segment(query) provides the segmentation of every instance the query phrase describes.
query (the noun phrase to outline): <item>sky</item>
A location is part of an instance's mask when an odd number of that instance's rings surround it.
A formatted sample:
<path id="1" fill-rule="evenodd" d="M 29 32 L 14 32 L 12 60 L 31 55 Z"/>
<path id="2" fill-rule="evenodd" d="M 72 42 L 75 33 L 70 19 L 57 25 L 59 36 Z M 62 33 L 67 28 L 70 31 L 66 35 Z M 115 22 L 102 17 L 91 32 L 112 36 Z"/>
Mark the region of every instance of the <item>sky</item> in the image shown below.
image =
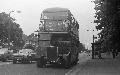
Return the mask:
<path id="1" fill-rule="evenodd" d="M 38 28 L 40 21 L 40 15 L 43 10 L 47 8 L 53 7 L 57 7 L 68 8 L 74 16 L 77 21 L 78 21 L 79 25 L 79 34 L 80 42 L 84 44 L 85 44 L 86 47 L 90 48 L 92 40 L 92 35 L 95 34 L 96 36 L 97 32 L 98 31 L 93 31 L 94 28 L 95 30 L 95 25 L 97 25 L 93 23 L 94 19 L 95 12 L 94 7 L 94 3 L 91 2 L 91 0 L 1 0 L 0 3 L 0 12 L 4 12 L 9 13 L 11 11 L 21 11 L 21 13 L 13 12 L 9 15 L 14 18 L 15 18 L 17 23 L 21 25 L 20 26 L 22 29 L 24 33 L 24 34 L 29 35 L 38 29 Z"/>

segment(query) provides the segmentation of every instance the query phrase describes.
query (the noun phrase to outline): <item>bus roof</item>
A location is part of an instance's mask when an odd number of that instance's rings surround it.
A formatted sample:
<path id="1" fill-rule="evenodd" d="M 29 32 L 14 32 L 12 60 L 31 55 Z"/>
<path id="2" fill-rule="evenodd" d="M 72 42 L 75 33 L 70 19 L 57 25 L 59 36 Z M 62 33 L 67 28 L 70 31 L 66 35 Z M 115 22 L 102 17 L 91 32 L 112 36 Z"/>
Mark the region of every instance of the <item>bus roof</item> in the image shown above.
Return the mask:
<path id="1" fill-rule="evenodd" d="M 71 12 L 69 12 L 71 11 L 66 8 L 61 8 L 55 7 L 57 8 L 48 8 L 44 10 L 43 11 L 41 15 L 41 18 L 39 19 L 43 19 L 56 20 L 61 20 L 68 19 L 68 17 L 70 17 Z"/>
<path id="2" fill-rule="evenodd" d="M 53 8 L 48 8 L 44 10 L 43 9 L 43 13 L 49 13 L 62 12 L 68 12 L 70 11 L 66 8 L 63 8 L 55 7 Z"/>

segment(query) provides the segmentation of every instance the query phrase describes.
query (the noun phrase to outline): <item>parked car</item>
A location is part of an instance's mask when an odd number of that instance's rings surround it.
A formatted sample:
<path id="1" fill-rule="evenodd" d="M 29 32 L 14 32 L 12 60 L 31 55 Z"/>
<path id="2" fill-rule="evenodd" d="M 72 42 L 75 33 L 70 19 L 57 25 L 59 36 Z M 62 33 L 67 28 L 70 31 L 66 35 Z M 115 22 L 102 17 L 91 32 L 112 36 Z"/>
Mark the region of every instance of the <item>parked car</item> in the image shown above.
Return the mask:
<path id="1" fill-rule="evenodd" d="M 16 53 L 13 54 L 13 64 L 18 63 L 16 62 L 27 63 L 32 63 L 33 59 L 34 61 L 35 56 L 35 52 L 31 49 L 24 49 L 20 50 Z"/>
<path id="2" fill-rule="evenodd" d="M 12 54 L 13 54 L 12 50 L 8 50 L 8 48 L 1 48 L 0 51 L 0 59 L 3 63 L 4 62 L 8 60 L 12 60 L 13 58 Z"/>

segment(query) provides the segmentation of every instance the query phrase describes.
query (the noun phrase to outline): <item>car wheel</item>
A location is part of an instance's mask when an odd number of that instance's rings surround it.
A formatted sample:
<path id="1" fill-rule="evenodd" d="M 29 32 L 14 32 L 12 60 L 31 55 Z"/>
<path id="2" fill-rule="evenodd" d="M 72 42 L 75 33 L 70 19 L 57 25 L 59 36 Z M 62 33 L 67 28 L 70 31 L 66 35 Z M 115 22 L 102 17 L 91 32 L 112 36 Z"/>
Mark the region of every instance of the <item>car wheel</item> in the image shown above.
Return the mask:
<path id="1" fill-rule="evenodd" d="M 3 62 L 7 61 L 7 59 L 3 58 L 0 60 Z"/>

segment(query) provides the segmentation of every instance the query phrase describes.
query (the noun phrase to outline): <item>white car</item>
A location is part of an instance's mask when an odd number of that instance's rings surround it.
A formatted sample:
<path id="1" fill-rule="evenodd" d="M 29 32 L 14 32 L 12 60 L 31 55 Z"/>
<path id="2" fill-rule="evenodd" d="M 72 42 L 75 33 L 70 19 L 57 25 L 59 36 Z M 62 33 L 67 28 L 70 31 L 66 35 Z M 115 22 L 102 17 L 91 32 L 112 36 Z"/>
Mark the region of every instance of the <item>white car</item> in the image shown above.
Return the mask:
<path id="1" fill-rule="evenodd" d="M 33 60 L 33 55 L 34 51 L 31 49 L 22 49 L 21 51 L 20 49 L 18 53 L 14 53 L 13 56 L 13 64 L 17 63 L 18 62 L 24 63 L 29 62 L 30 64 Z"/>

